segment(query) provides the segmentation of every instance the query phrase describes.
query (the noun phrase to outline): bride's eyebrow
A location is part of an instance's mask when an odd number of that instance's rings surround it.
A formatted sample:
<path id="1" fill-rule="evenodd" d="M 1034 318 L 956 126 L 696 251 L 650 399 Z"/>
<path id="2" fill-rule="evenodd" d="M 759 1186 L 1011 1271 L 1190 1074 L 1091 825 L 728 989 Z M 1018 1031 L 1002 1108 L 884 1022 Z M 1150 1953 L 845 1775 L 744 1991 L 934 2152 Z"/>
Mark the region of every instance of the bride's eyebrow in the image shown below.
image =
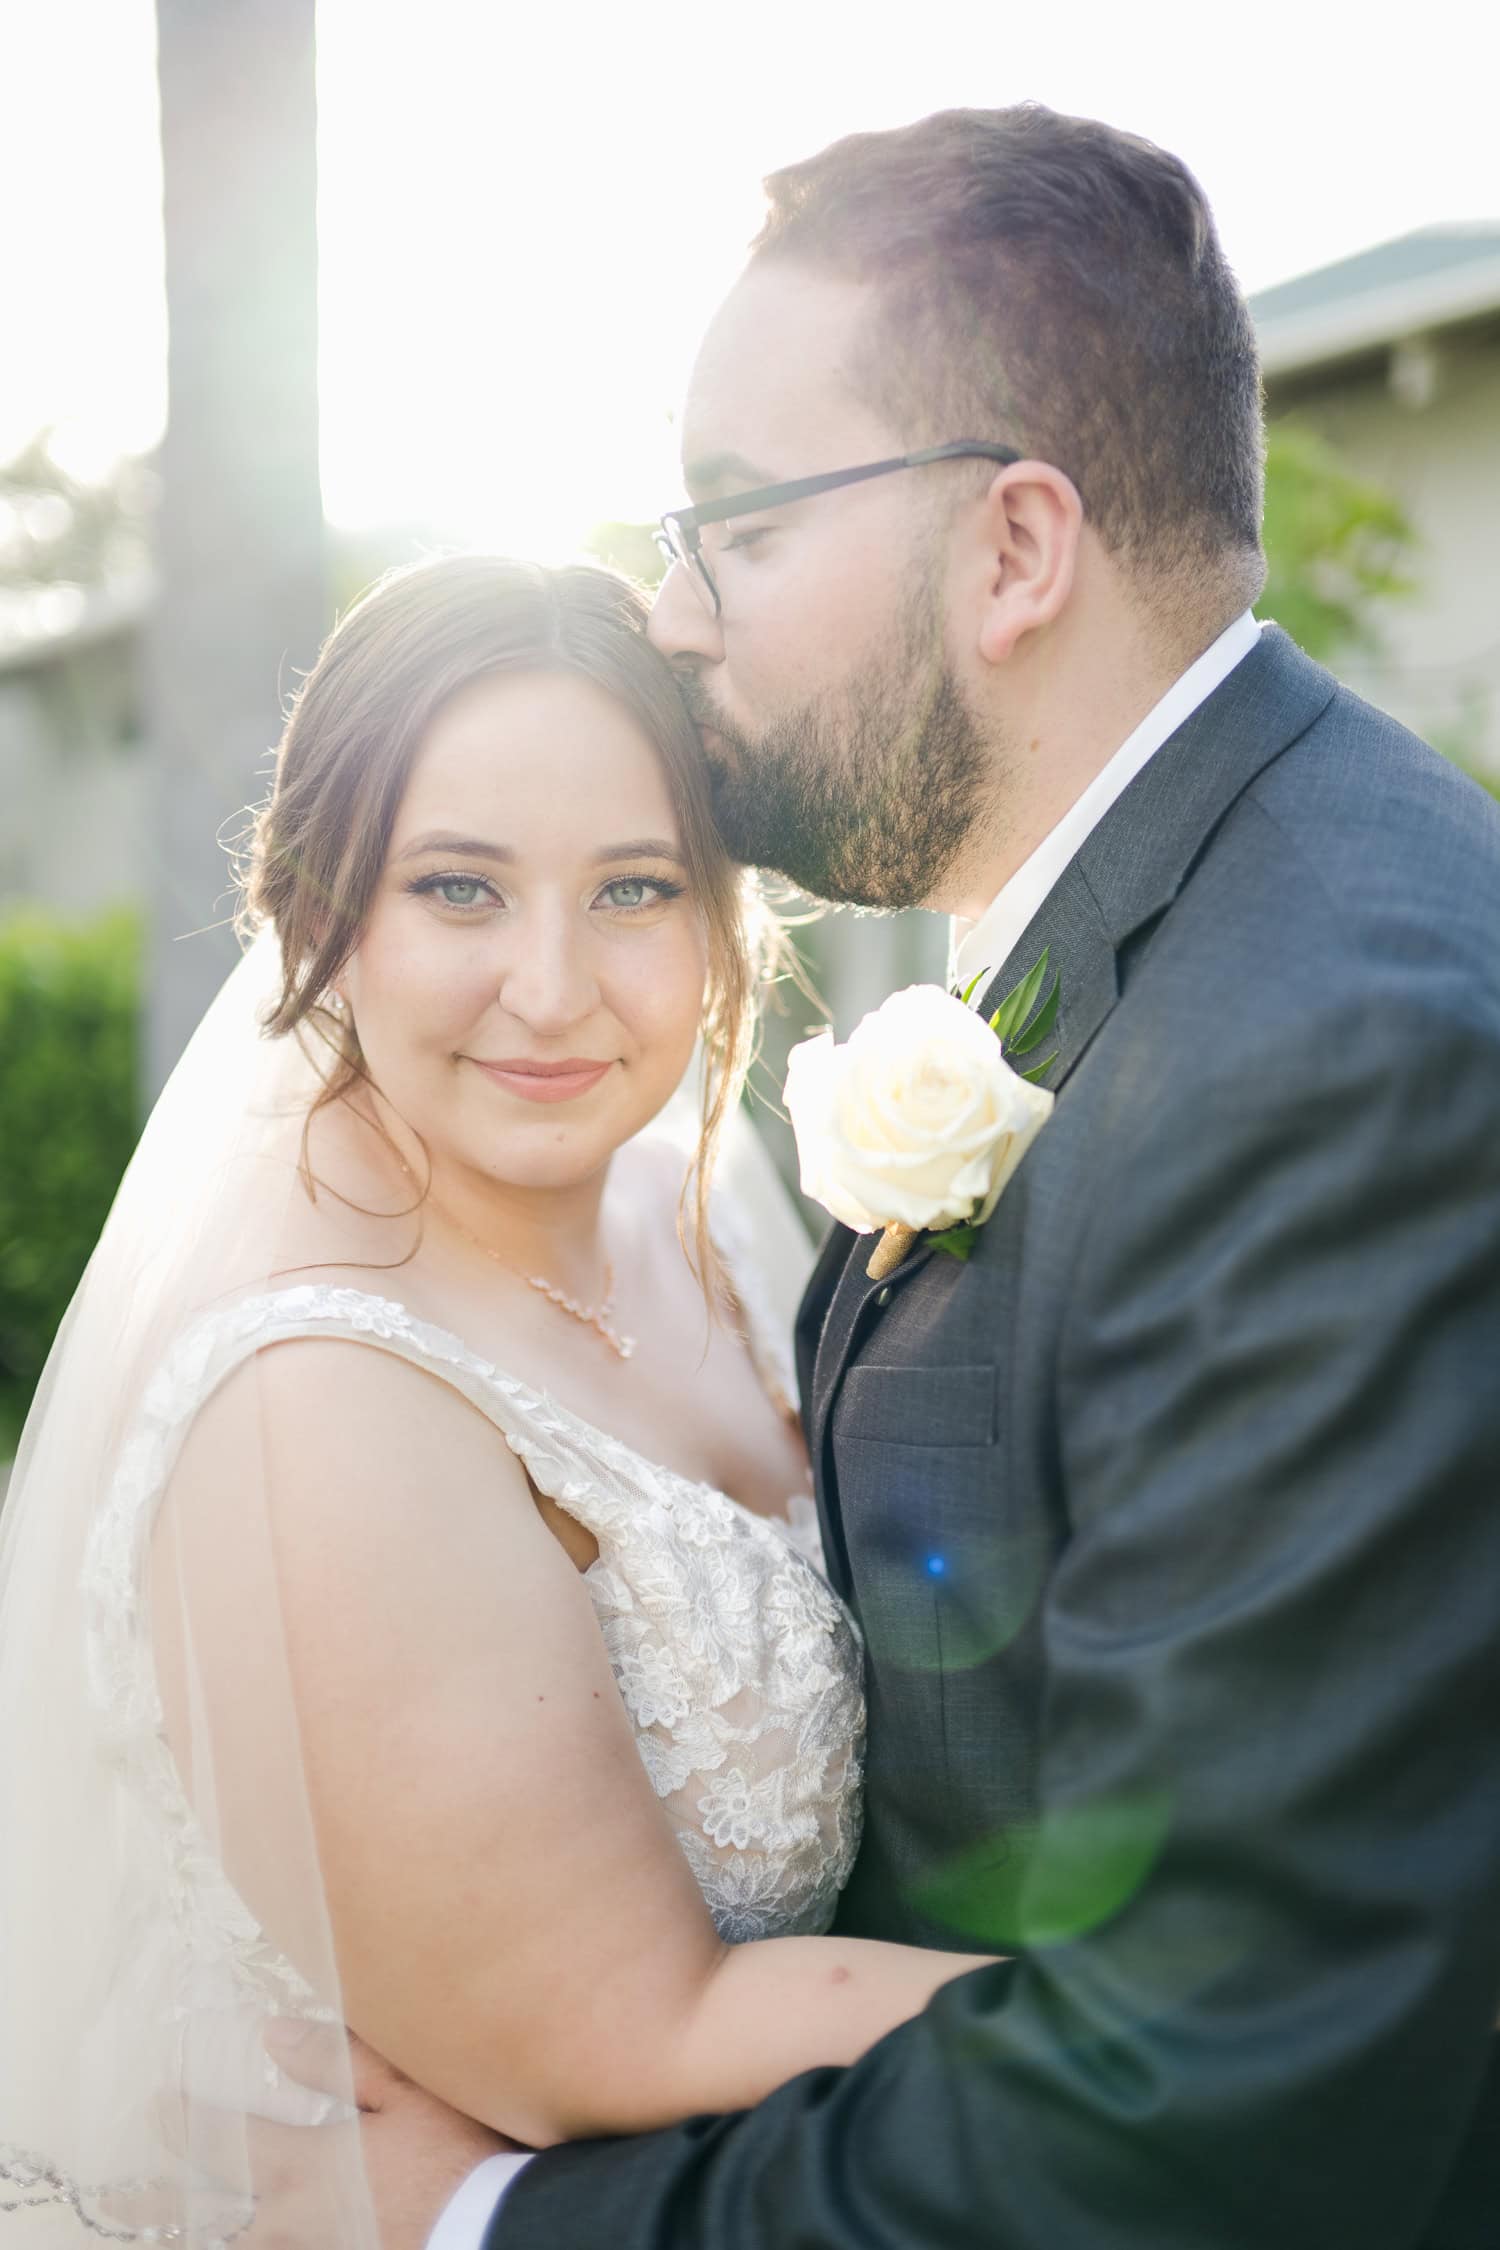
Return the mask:
<path id="1" fill-rule="evenodd" d="M 679 865 L 685 865 L 684 855 L 675 845 L 660 839 L 646 838 L 604 846 L 593 855 L 594 864 L 601 865 L 621 860 L 652 858 L 667 860 Z"/>
<path id="2" fill-rule="evenodd" d="M 397 864 L 433 853 L 487 859 L 500 864 L 514 863 L 516 856 L 514 849 L 494 842 L 447 832 L 432 832 L 418 837 L 394 857 Z M 624 860 L 652 858 L 684 865 L 684 855 L 676 845 L 659 838 L 641 838 L 604 846 L 591 855 L 593 864 L 602 865 Z"/>
<path id="3" fill-rule="evenodd" d="M 496 843 L 446 832 L 433 832 L 417 838 L 395 857 L 399 863 L 434 852 L 439 852 L 470 857 L 483 857 L 502 864 L 513 862 L 516 856 L 513 848 Z"/>

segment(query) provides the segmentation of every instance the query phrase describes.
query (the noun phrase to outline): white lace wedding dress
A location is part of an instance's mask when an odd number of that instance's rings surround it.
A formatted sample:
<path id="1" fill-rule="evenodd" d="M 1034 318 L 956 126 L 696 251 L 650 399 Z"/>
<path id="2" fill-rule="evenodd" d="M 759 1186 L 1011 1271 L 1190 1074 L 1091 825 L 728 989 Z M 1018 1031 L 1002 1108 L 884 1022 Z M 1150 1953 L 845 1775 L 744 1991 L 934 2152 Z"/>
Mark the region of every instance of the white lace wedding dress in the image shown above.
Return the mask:
<path id="1" fill-rule="evenodd" d="M 639 1455 L 385 1297 L 351 1288 L 307 1283 L 252 1296 L 203 1316 L 180 1338 L 157 1375 L 90 1540 L 85 1570 L 90 1677 L 122 1781 L 147 1818 L 163 1896 L 171 1899 L 187 1987 L 179 1994 L 180 2021 L 196 2047 L 190 2076 L 203 2093 L 244 2101 L 247 2082 L 276 2086 L 261 2057 L 257 2029 L 268 2013 L 322 2013 L 300 1971 L 270 1944 L 206 1845 L 168 1748 L 146 1624 L 145 1573 L 156 1507 L 193 1416 L 239 1362 L 272 1343 L 313 1335 L 352 1339 L 411 1361 L 456 1388 L 494 1423 L 537 1487 L 594 1535 L 600 1554 L 583 1575 L 647 1772 L 726 1941 L 825 1931 L 858 1845 L 864 1714 L 858 1632 L 804 1549 L 817 1541 L 808 1501 L 799 1524 L 779 1525 Z M 751 1277 L 737 1272 L 761 1369 L 775 1387 L 774 1341 L 757 1317 Z M 579 1848 L 607 1856 L 607 1838 L 580 1838 Z M 276 2115 L 289 2097 L 273 2090 L 265 2103 Z"/>

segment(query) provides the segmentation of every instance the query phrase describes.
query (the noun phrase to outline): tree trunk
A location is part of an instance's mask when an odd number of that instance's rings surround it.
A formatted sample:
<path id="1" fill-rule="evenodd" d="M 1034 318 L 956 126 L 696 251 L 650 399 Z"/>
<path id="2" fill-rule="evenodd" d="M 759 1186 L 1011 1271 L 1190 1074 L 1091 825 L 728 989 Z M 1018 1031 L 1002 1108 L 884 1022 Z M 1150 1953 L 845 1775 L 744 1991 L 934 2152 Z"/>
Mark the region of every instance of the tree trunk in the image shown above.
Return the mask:
<path id="1" fill-rule="evenodd" d="M 160 597 L 149 650 L 150 737 L 154 750 L 145 1093 L 154 1096 L 234 957 L 232 876 L 222 841 L 244 827 L 243 810 L 264 793 L 284 700 L 313 659 L 326 622 L 324 539 L 318 460 L 314 0 L 157 0 L 169 341 L 169 418 L 161 459 Z"/>

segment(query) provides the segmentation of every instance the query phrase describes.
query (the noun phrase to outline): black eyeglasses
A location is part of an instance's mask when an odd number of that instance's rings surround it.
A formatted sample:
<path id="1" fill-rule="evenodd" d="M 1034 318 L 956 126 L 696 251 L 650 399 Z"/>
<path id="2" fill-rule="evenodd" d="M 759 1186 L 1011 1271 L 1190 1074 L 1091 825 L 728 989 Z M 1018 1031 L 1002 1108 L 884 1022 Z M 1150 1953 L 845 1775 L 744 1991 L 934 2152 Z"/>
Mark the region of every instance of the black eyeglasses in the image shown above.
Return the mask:
<path id="1" fill-rule="evenodd" d="M 770 507 L 780 506 L 861 481 L 946 460 L 981 457 L 1008 466 L 1024 458 L 1013 448 L 979 441 L 961 440 L 842 470 L 819 474 L 734 494 L 725 500 L 668 512 L 661 519 L 656 541 L 669 564 L 682 563 L 706 596 L 715 619 L 722 615 L 722 599 L 702 547 L 701 528 Z"/>

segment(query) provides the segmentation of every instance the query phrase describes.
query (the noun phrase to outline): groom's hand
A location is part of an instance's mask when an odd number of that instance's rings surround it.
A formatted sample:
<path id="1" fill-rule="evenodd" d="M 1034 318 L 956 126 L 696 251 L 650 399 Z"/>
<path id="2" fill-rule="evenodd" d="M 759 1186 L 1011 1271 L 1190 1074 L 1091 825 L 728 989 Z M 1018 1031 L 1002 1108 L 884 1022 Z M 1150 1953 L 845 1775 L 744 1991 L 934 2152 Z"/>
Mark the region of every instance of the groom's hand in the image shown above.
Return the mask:
<path id="1" fill-rule="evenodd" d="M 352 2071 L 353 2093 L 359 2112 L 358 2123 L 299 2128 L 250 2119 L 244 2129 L 257 2206 L 254 2224 L 241 2240 L 245 2250 L 327 2250 L 329 2166 L 308 2162 L 310 2134 L 358 2133 L 360 2155 L 379 2226 L 381 2250 L 423 2250 L 450 2197 L 480 2162 L 517 2145 L 457 2112 L 406 2078 L 352 2035 L 329 2027 L 282 2022 L 270 2024 L 265 2033 L 266 2050 L 289 2077 L 342 2101 Z"/>

